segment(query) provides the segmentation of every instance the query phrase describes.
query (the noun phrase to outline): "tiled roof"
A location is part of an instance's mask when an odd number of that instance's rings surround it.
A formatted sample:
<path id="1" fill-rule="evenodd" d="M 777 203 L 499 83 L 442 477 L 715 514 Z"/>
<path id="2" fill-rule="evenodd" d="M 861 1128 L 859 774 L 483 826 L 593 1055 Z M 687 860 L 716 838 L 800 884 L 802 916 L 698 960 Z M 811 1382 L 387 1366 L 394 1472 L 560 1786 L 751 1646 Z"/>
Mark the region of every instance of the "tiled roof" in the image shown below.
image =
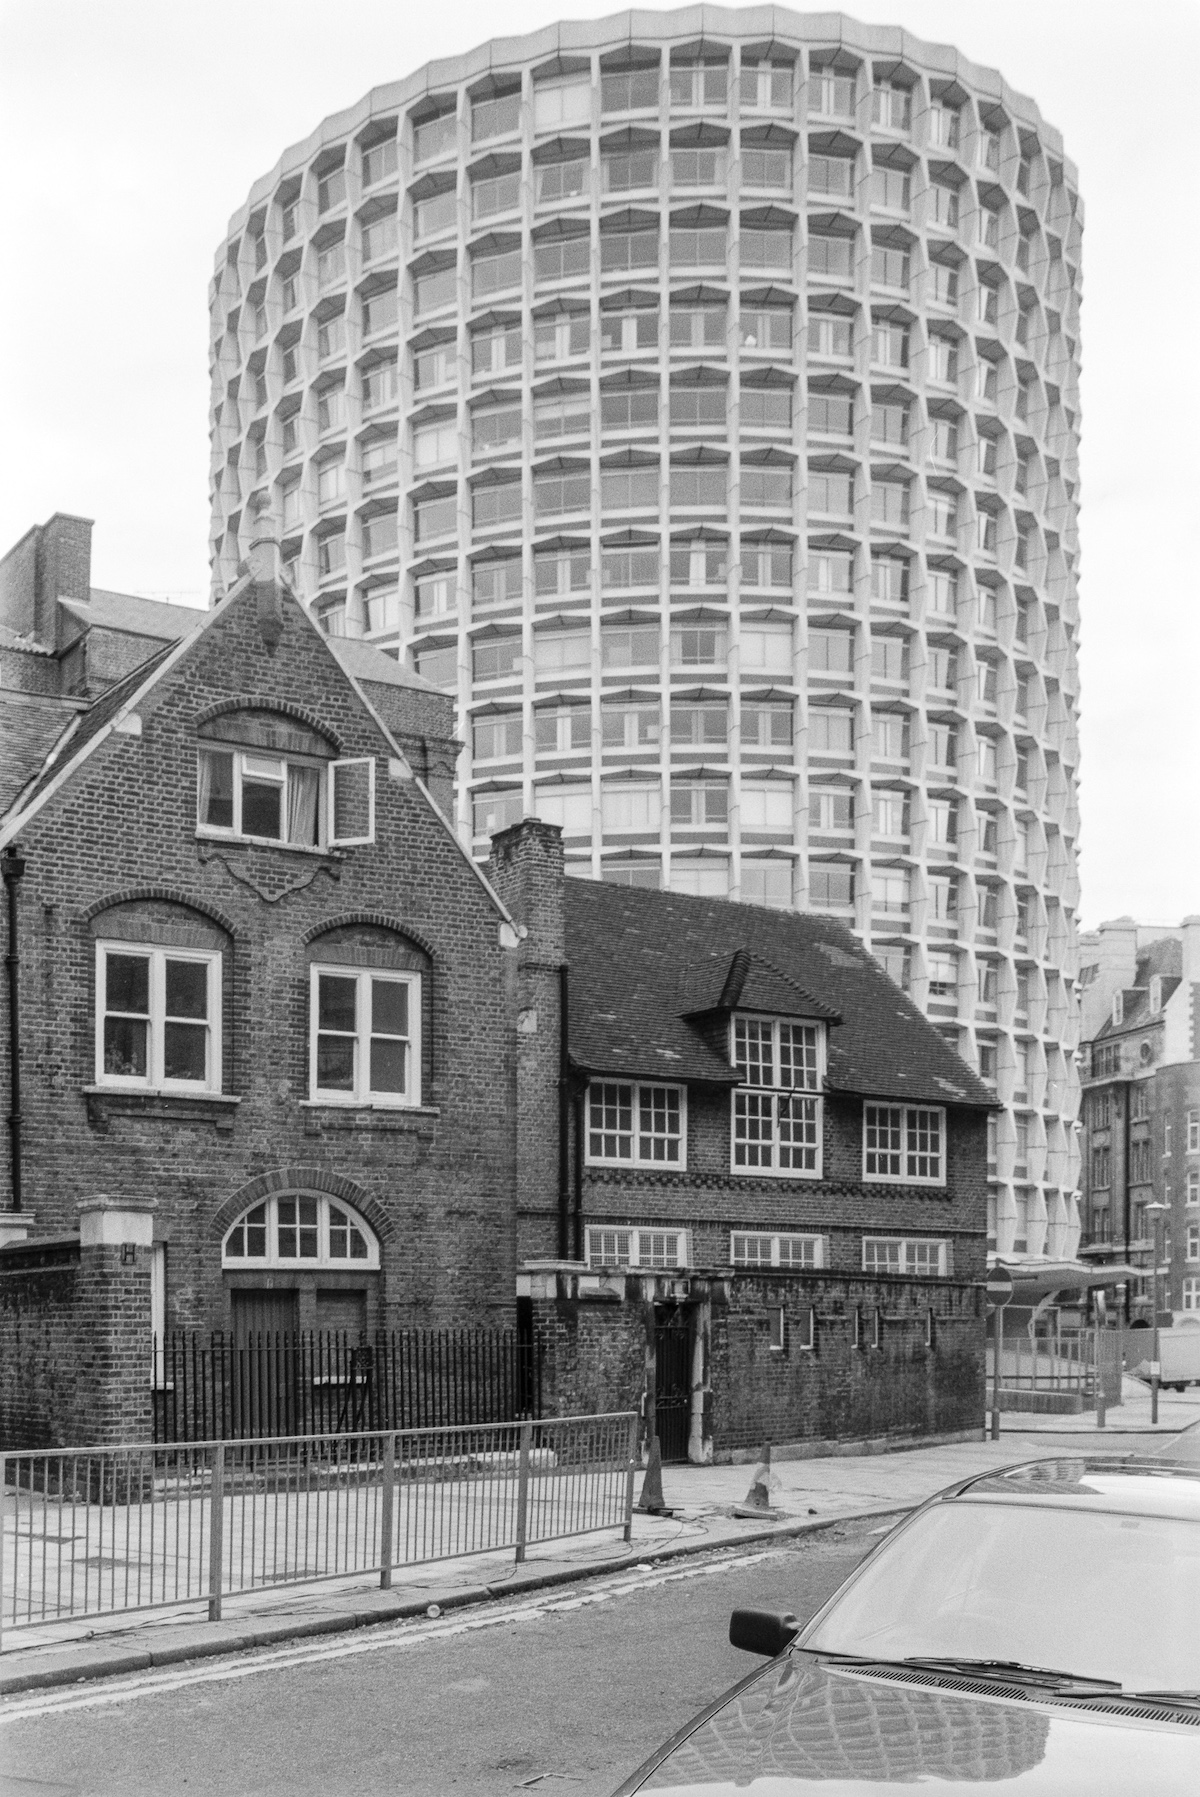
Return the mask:
<path id="1" fill-rule="evenodd" d="M 161 648 L 124 678 L 105 690 L 77 718 L 69 733 L 60 740 L 57 753 L 47 755 L 35 777 L 21 793 L 21 810 L 30 804 L 55 776 L 61 766 L 69 760 L 73 761 L 115 716 L 122 706 L 150 676 L 174 649 L 174 643 L 164 643 Z"/>
<path id="2" fill-rule="evenodd" d="M 1150 1010 L 1150 996 L 1148 987 L 1125 988 L 1121 1024 L 1114 1024 L 1110 1013 L 1097 1031 L 1094 1040 L 1121 1035 L 1127 1031 L 1139 1028 L 1161 1020 L 1163 1011 L 1171 997 L 1182 982 L 1179 977 L 1161 977 L 1161 1008 L 1157 1013 Z"/>
<path id="3" fill-rule="evenodd" d="M 17 651 L 43 657 L 52 657 L 54 653 L 52 649 L 37 642 L 32 636 L 20 634 L 7 625 L 0 623 L 0 648 Z"/>
<path id="4" fill-rule="evenodd" d="M 52 695 L 39 695 L 0 689 L 0 817 L 4 814 L 18 794 L 42 764 L 55 743 L 78 714 L 79 705 Z"/>
<path id="5" fill-rule="evenodd" d="M 738 1007 L 830 1019 L 827 1084 L 830 1089 L 933 1103 L 996 1108 L 995 1097 L 840 922 L 818 914 L 802 914 L 569 878 L 565 883 L 566 944 L 569 967 L 569 1035 L 572 1060 L 590 1072 L 728 1083 L 735 1077 L 726 1057 L 707 1041 L 695 1014 L 736 993 L 738 974 L 746 967 Z"/>
<path id="6" fill-rule="evenodd" d="M 189 632 L 205 614 L 207 607 L 191 607 L 92 587 L 88 603 L 61 597 L 58 603 L 70 616 L 84 626 L 155 638 L 164 641 L 176 641 Z"/>
<path id="7" fill-rule="evenodd" d="M 330 636 L 327 640 L 330 649 L 341 666 L 354 678 L 370 683 L 416 688 L 423 691 L 435 692 L 440 690 L 431 683 L 373 645 L 360 639 Z"/>

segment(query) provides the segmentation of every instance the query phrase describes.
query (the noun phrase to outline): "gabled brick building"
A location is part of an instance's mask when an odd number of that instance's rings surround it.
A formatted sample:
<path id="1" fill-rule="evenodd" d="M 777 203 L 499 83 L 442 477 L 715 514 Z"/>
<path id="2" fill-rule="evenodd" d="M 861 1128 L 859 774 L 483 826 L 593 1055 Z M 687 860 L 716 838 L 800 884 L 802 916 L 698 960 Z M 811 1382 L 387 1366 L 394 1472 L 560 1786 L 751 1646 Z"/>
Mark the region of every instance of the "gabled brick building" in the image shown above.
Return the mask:
<path id="1" fill-rule="evenodd" d="M 518 1192 L 521 1293 L 557 1348 L 556 1370 L 573 1405 L 648 1402 L 668 1457 L 701 1459 L 775 1441 L 941 1434 L 977 1427 L 982 1410 L 982 1284 L 986 1257 L 986 1120 L 995 1100 L 844 926 L 833 919 L 563 878 L 560 833 L 530 819 L 495 838 L 489 876 L 523 927 L 521 1092 L 544 1095 L 560 1074 L 560 1131 L 540 1130 L 545 1158 L 559 1144 L 557 1206 L 535 1199 L 553 1172 Z"/>
<path id="2" fill-rule="evenodd" d="M 331 642 L 276 577 L 274 546 L 262 545 L 253 570 L 224 601 L 69 718 L 47 753 L 36 754 L 0 827 L 19 955 L 20 1120 L 0 1173 L 0 1235 L 44 1241 L 78 1230 L 77 1204 L 99 1193 L 154 1209 L 149 1265 L 156 1328 L 224 1329 L 511 1322 L 515 1313 L 514 1150 L 510 1098 L 512 924 L 443 816 L 455 754 L 447 700 L 367 644 Z M 0 1080 L 11 1089 L 7 1029 L 0 1052 Z"/>

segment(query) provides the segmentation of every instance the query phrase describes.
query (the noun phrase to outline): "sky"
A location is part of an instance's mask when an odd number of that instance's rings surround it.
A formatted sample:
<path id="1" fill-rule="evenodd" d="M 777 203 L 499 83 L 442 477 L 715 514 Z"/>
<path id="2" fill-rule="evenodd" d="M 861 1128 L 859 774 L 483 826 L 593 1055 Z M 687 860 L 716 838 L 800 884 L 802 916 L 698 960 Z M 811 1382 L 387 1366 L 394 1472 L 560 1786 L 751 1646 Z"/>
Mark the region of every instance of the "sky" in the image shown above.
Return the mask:
<path id="1" fill-rule="evenodd" d="M 93 584 L 203 605 L 208 595 L 208 281 L 230 217 L 285 148 L 370 89 L 487 39 L 617 9 L 562 0 L 451 0 L 431 10 L 402 0 L 0 0 L 0 142 L 5 276 L 0 283 L 0 339 L 6 353 L 0 553 L 57 509 L 94 518 Z M 1084 193 L 1081 589 L 1082 927 L 1122 914 L 1163 925 L 1200 911 L 1200 592 L 1184 523 L 1197 515 L 1199 353 L 1190 307 L 1200 286 L 1195 76 L 1200 60 L 1200 0 L 874 0 L 845 9 L 870 24 L 897 24 L 999 70 L 1060 129 Z"/>

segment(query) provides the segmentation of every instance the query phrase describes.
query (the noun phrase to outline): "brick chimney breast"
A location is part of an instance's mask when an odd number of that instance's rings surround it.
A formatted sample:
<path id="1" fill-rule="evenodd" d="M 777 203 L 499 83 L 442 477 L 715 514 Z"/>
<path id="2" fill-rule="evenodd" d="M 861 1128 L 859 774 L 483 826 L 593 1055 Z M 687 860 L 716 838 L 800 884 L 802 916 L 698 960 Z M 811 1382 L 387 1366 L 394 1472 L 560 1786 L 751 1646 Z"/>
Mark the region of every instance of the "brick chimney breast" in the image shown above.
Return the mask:
<path id="1" fill-rule="evenodd" d="M 545 965 L 562 965 L 565 960 L 564 865 L 561 829 L 535 818 L 527 818 L 493 837 L 487 875 L 516 920 L 528 931 L 521 958 Z"/>

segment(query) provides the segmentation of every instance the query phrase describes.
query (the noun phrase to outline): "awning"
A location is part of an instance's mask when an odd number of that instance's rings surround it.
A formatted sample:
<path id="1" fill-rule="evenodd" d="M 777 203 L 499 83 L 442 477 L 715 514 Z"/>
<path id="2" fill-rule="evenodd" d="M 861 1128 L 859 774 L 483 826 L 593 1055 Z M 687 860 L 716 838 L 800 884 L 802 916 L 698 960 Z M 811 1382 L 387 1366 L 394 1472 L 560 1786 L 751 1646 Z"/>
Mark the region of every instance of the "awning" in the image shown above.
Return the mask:
<path id="1" fill-rule="evenodd" d="M 1034 1306 L 1057 1291 L 1083 1291 L 1105 1287 L 1144 1275 L 1144 1271 L 1125 1264 L 1089 1265 L 1077 1260 L 1051 1259 L 1038 1256 L 1010 1258 L 989 1256 L 989 1265 L 1003 1266 L 1012 1275 L 1014 1286 L 1012 1302 L 1020 1306 Z"/>

